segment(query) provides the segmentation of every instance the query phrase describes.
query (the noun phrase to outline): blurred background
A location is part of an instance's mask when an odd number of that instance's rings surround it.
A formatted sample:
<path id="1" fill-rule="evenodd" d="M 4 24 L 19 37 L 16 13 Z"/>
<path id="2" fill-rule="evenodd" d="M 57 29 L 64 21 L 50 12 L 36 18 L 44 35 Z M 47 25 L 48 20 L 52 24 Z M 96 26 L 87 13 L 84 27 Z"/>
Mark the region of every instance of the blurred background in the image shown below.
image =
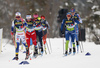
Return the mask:
<path id="1" fill-rule="evenodd" d="M 0 0 L 0 28 L 3 28 L 4 29 L 3 36 L 5 38 L 11 38 L 10 33 L 11 29 L 11 25 L 12 21 L 15 17 L 15 13 L 18 11 L 21 12 L 23 18 L 25 18 L 28 13 L 32 14 L 32 16 L 34 12 L 36 12 L 40 15 L 44 15 L 45 16 L 47 21 L 49 22 L 51 29 L 49 30 L 50 36 L 50 37 L 55 38 L 55 37 L 59 38 L 60 37 L 59 34 L 59 29 L 61 25 L 62 20 L 65 16 L 66 13 L 73 7 L 75 8 L 77 13 L 79 13 L 83 21 L 83 24 L 81 25 L 84 25 L 86 32 L 86 38 L 90 41 L 95 41 L 99 40 L 100 34 L 100 0 Z"/>

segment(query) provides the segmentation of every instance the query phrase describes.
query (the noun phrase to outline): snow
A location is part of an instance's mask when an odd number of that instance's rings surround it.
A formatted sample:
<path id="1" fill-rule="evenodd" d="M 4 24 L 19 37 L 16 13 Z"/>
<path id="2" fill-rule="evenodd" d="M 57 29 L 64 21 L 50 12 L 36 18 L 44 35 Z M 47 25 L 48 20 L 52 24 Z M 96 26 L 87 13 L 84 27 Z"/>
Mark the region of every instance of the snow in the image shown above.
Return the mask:
<path id="1" fill-rule="evenodd" d="M 8 13 L 11 17 L 13 15 L 11 11 L 8 11 Z"/>
<path id="2" fill-rule="evenodd" d="M 77 6 L 79 4 L 76 3 L 72 3 L 75 5 L 73 6 Z"/>
<path id="3" fill-rule="evenodd" d="M 29 10 L 32 11 L 32 9 Z"/>
<path id="4" fill-rule="evenodd" d="M 93 3 L 93 0 L 87 0 L 87 2 Z"/>
<path id="5" fill-rule="evenodd" d="M 9 4 L 11 8 L 12 7 L 14 6 L 14 3 L 11 3 Z"/>
<path id="6" fill-rule="evenodd" d="M 80 52 L 73 56 L 74 55 L 68 55 L 67 57 L 63 57 L 63 38 L 50 38 L 52 48 L 52 52 L 51 54 L 47 54 L 47 56 L 44 52 L 44 55 L 41 57 L 37 57 L 36 59 L 28 60 L 27 61 L 31 64 L 25 65 L 19 65 L 20 62 L 24 60 L 25 56 L 25 54 L 23 54 L 20 50 L 19 55 L 19 60 L 17 61 L 12 60 L 12 57 L 13 59 L 15 53 L 14 52 L 15 50 L 13 45 L 9 44 L 8 44 L 4 47 L 3 47 L 2 51 L 3 51 L 0 55 L 0 67 L 5 68 L 67 68 L 65 67 L 70 68 L 100 68 L 100 45 L 96 45 L 92 42 L 82 42 L 84 47 L 84 52 L 82 53 Z M 91 56 L 86 56 L 84 55 L 88 52 L 91 53 Z M 49 44 L 49 39 L 47 39 L 47 43 Z M 64 38 L 64 42 L 65 44 L 65 40 Z M 5 43 L 2 44 L 5 45 Z M 21 50 L 21 47 L 20 48 Z"/>
<path id="7" fill-rule="evenodd" d="M 64 6 L 59 6 L 60 9 L 64 8 L 62 7 Z"/>
<path id="8" fill-rule="evenodd" d="M 37 9 L 35 10 L 38 12 L 41 10 Z"/>
<path id="9" fill-rule="evenodd" d="M 93 24 L 93 27 L 96 28 L 96 24 Z"/>
<path id="10" fill-rule="evenodd" d="M 84 7 L 85 7 L 85 4 L 83 3 L 80 4 Z"/>
<path id="11" fill-rule="evenodd" d="M 100 35 L 100 29 L 96 28 L 95 29 L 95 33 L 99 35 Z"/>
<path id="12" fill-rule="evenodd" d="M 65 6 L 68 6 L 68 4 L 69 3 L 65 2 Z"/>
<path id="13" fill-rule="evenodd" d="M 90 9 L 96 9 L 94 8 L 98 9 L 100 7 L 95 5 Z"/>
<path id="14" fill-rule="evenodd" d="M 93 13 L 96 15 L 100 15 L 100 11 L 97 11 Z"/>
<path id="15" fill-rule="evenodd" d="M 53 12 L 49 12 L 50 16 L 52 13 Z"/>

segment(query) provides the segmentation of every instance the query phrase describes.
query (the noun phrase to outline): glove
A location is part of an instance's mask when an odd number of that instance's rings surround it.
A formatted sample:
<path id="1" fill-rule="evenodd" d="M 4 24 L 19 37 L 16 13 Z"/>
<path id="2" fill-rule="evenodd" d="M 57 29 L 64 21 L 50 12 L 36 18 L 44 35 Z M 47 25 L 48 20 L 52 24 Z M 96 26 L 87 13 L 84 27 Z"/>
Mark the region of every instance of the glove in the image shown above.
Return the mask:
<path id="1" fill-rule="evenodd" d="M 64 34 L 61 34 L 61 37 L 64 37 Z"/>
<path id="2" fill-rule="evenodd" d="M 11 32 L 11 36 L 13 39 L 14 35 L 14 32 Z"/>
<path id="3" fill-rule="evenodd" d="M 64 33 L 61 31 L 60 37 L 64 37 Z"/>
<path id="4" fill-rule="evenodd" d="M 13 31 L 12 33 L 11 31 L 11 35 L 14 35 Z"/>
<path id="5" fill-rule="evenodd" d="M 62 30 L 61 33 L 62 34 L 63 34 Z"/>

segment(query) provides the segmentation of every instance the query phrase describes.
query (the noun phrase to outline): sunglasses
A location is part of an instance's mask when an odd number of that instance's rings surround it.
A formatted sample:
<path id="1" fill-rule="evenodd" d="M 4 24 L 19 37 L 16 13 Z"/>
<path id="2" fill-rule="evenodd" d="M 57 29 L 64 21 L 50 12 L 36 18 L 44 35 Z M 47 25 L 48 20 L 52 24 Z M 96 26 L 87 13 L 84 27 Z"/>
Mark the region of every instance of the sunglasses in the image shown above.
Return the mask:
<path id="1" fill-rule="evenodd" d="M 16 18 L 20 18 L 20 16 L 16 16 Z"/>
<path id="2" fill-rule="evenodd" d="M 71 17 L 71 15 L 67 15 L 67 17 Z"/>

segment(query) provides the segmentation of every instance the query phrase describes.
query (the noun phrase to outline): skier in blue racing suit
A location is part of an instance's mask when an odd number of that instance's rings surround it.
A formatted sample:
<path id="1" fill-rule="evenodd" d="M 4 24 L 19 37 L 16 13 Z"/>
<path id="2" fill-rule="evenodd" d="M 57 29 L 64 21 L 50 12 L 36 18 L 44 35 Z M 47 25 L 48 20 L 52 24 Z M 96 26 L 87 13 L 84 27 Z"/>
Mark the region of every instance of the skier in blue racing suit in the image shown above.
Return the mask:
<path id="1" fill-rule="evenodd" d="M 82 23 L 82 19 L 81 19 L 79 14 L 77 13 L 75 13 L 75 9 L 72 8 L 71 10 L 72 18 L 73 16 L 74 20 L 78 20 L 79 22 L 80 23 L 75 22 L 75 35 L 77 48 L 77 53 L 79 50 L 79 39 L 78 41 L 79 29 L 78 24 Z M 69 48 L 69 52 L 71 55 L 72 48 L 71 50 L 72 46 L 72 42 L 70 42 L 71 44 Z"/>
<path id="2" fill-rule="evenodd" d="M 62 33 L 64 27 L 66 27 L 66 30 L 65 30 L 66 45 L 65 45 L 65 56 L 67 56 L 68 53 L 68 44 L 69 44 L 69 39 L 71 37 L 71 41 L 73 45 L 73 54 L 75 54 L 76 51 L 76 49 L 75 49 L 75 42 L 74 42 L 74 39 L 75 39 L 75 22 L 77 22 L 78 23 L 78 21 L 73 19 L 71 13 L 68 13 L 66 14 L 66 18 L 65 19 L 64 18 L 62 24 L 61 24 L 61 33 Z M 65 25 L 65 26 L 64 26 Z M 63 34 L 62 35 L 63 35 Z"/>

